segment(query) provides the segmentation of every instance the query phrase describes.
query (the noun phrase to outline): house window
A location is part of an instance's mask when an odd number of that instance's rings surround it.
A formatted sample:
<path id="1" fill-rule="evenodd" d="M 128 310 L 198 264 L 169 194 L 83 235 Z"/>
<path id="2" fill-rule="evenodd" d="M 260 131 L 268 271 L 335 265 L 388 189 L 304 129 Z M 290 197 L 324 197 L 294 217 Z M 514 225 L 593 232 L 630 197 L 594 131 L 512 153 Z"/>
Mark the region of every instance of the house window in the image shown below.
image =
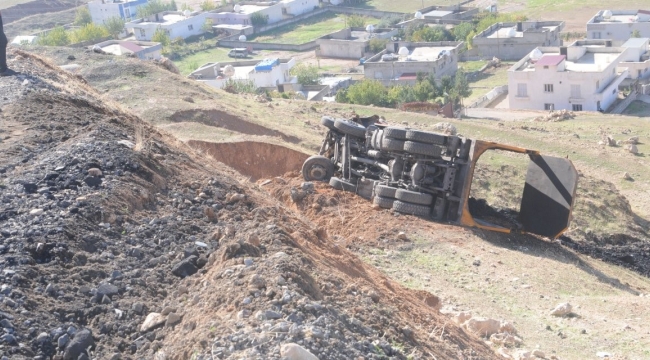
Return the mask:
<path id="1" fill-rule="evenodd" d="M 600 84 L 598 80 L 596 83 L 596 87 L 597 91 L 599 88 L 599 84 Z"/>
<path id="2" fill-rule="evenodd" d="M 571 98 L 581 98 L 581 90 L 580 85 L 576 85 L 578 84 L 574 85 L 571 85 Z"/>
<path id="3" fill-rule="evenodd" d="M 545 103 L 544 105 L 544 109 L 547 110 L 551 111 L 554 110 L 554 104 L 550 103 Z"/>
<path id="4" fill-rule="evenodd" d="M 125 11 L 125 16 L 126 18 L 130 18 L 131 16 L 130 12 L 130 8 L 126 8 L 124 9 Z"/>
<path id="5" fill-rule="evenodd" d="M 527 84 L 523 83 L 519 83 L 518 85 L 517 83 L 517 97 L 528 97 L 527 92 Z"/>
<path id="6" fill-rule="evenodd" d="M 552 93 L 553 91 L 553 84 L 544 84 L 544 92 L 548 93 Z"/>
<path id="7" fill-rule="evenodd" d="M 193 25 L 189 24 L 191 25 L 188 25 L 188 30 L 192 31 L 193 29 Z"/>
<path id="8" fill-rule="evenodd" d="M 601 39 L 601 33 L 599 32 L 593 32 L 593 38 L 596 39 Z"/>
<path id="9" fill-rule="evenodd" d="M 583 108 L 582 104 L 573 104 L 572 106 L 572 110 L 575 111 L 582 111 L 583 109 Z"/>
<path id="10" fill-rule="evenodd" d="M 139 29 L 140 31 L 140 36 L 142 37 L 146 37 L 146 34 L 145 29 Z"/>

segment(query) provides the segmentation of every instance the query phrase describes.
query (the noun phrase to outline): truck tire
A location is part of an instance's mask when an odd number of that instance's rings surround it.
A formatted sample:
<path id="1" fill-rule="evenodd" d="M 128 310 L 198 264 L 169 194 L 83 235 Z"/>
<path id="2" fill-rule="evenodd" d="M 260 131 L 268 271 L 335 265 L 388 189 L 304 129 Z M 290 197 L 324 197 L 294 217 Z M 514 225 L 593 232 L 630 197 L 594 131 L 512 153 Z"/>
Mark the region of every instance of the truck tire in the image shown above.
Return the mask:
<path id="1" fill-rule="evenodd" d="M 366 128 L 361 125 L 349 120 L 343 119 L 337 119 L 334 123 L 334 127 L 345 134 L 360 138 L 365 138 Z"/>
<path id="2" fill-rule="evenodd" d="M 431 208 L 428 206 L 413 204 L 396 200 L 393 203 L 393 210 L 401 213 L 413 215 L 418 216 L 427 216 L 430 214 Z"/>
<path id="3" fill-rule="evenodd" d="M 420 205 L 431 205 L 433 201 L 433 196 L 429 194 L 412 191 L 407 190 L 403 189 L 397 189 L 395 193 L 395 198 L 404 202 Z"/>
<path id="4" fill-rule="evenodd" d="M 390 127 L 388 127 L 384 129 L 384 136 L 387 137 L 400 140 L 407 140 L 406 136 L 407 130 L 402 128 Z"/>
<path id="5" fill-rule="evenodd" d="M 335 121 L 334 119 L 328 116 L 323 116 L 321 119 L 321 125 L 322 125 L 332 130 L 336 130 L 335 126 L 334 128 Z"/>
<path id="6" fill-rule="evenodd" d="M 406 133 L 406 139 L 409 140 L 422 143 L 430 144 L 445 145 L 447 141 L 447 136 L 430 132 L 419 131 L 415 130 L 408 130 Z"/>
<path id="7" fill-rule="evenodd" d="M 375 196 L 380 197 L 386 198 L 390 198 L 394 199 L 395 197 L 396 192 L 398 189 L 390 186 L 377 184 L 374 189 Z"/>
<path id="8" fill-rule="evenodd" d="M 428 144 L 411 141 L 406 141 L 404 144 L 404 151 L 410 153 L 429 156 L 434 157 L 440 157 L 442 153 L 442 149 L 439 145 Z"/>
<path id="9" fill-rule="evenodd" d="M 392 198 L 388 198 L 377 196 L 376 195 L 373 199 L 373 204 L 377 205 L 382 208 L 390 209 L 393 208 L 393 205 L 395 201 L 396 200 Z"/>
<path id="10" fill-rule="evenodd" d="M 393 139 L 395 138 L 386 137 L 384 133 L 384 137 L 381 141 L 381 150 L 384 151 L 404 151 L 405 142 L 403 140 Z"/>
<path id="11" fill-rule="evenodd" d="M 330 180 L 334 172 L 334 165 L 331 160 L 323 156 L 317 155 L 309 157 L 303 164 L 302 171 L 303 177 L 305 181 L 322 181 L 326 182 Z"/>
<path id="12" fill-rule="evenodd" d="M 357 188 L 356 185 L 350 182 L 340 179 L 336 177 L 331 177 L 329 183 L 332 187 L 338 190 L 342 190 L 356 193 Z"/>

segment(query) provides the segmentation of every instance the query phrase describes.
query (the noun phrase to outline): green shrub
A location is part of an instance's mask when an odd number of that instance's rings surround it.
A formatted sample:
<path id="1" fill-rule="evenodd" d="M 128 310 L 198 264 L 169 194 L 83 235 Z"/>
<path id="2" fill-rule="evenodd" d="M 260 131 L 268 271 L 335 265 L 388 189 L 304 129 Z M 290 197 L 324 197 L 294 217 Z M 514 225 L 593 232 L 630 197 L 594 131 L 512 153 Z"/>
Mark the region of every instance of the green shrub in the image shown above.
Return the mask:
<path id="1" fill-rule="evenodd" d="M 67 31 L 61 26 L 59 26 L 50 31 L 46 34 L 38 37 L 37 42 L 38 45 L 47 46 L 64 46 L 70 44 L 70 38 Z"/>
<path id="2" fill-rule="evenodd" d="M 79 26 L 83 26 L 92 22 L 92 18 L 89 10 L 87 6 L 83 6 L 79 8 L 78 9 L 75 16 L 74 25 Z"/>
<path id="3" fill-rule="evenodd" d="M 93 23 L 90 23 L 78 29 L 73 30 L 70 35 L 70 39 L 72 43 L 77 43 L 89 41 L 96 41 L 109 36 L 110 35 L 107 29 L 103 26 L 99 26 Z"/>

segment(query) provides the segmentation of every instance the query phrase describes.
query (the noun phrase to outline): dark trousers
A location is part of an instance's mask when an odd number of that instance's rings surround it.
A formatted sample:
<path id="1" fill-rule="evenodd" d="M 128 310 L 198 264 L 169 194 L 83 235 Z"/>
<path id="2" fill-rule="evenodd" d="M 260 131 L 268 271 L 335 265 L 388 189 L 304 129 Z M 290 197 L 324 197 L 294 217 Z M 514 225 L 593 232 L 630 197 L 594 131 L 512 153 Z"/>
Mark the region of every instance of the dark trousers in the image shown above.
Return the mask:
<path id="1" fill-rule="evenodd" d="M 8 44 L 8 40 L 4 32 L 0 31 L 0 71 L 3 71 L 7 69 L 6 54 L 6 48 Z"/>

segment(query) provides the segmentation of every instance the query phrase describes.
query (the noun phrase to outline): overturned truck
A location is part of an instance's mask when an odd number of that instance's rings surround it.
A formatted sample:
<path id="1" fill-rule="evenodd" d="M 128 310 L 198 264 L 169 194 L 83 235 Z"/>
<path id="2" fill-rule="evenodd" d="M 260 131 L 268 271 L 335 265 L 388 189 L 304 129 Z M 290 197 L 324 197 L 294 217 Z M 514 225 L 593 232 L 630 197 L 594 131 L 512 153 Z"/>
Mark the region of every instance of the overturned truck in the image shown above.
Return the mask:
<path id="1" fill-rule="evenodd" d="M 474 140 L 460 136 L 389 126 L 378 121 L 378 117 L 347 119 L 336 119 L 326 116 L 321 119 L 321 124 L 329 129 L 322 144 L 319 154 L 308 158 L 303 165 L 302 172 L 305 181 L 326 181 L 336 189 L 353 192 L 372 201 L 377 206 L 399 212 L 451 223 L 506 233 L 515 232 L 536 234 L 552 238 L 560 236 L 569 226 L 577 185 L 578 173 L 569 159 L 543 155 L 537 151 L 485 141 Z M 488 150 L 500 150 L 528 155 L 529 161 L 518 213 L 506 224 L 495 222 L 473 210 L 470 192 L 477 161 Z"/>

